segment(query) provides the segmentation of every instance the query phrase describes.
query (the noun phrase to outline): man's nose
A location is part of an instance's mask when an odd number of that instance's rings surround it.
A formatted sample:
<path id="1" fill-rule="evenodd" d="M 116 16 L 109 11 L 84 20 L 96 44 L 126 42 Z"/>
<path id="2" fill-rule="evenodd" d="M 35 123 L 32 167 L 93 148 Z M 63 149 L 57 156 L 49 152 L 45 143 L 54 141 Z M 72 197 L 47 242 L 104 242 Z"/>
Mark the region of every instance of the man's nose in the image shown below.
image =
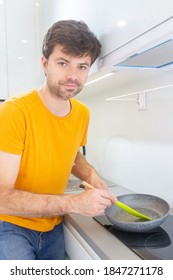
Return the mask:
<path id="1" fill-rule="evenodd" d="M 67 71 L 66 73 L 66 77 L 67 79 L 76 80 L 78 77 L 78 71 L 77 67 L 74 67 L 70 66 Z"/>

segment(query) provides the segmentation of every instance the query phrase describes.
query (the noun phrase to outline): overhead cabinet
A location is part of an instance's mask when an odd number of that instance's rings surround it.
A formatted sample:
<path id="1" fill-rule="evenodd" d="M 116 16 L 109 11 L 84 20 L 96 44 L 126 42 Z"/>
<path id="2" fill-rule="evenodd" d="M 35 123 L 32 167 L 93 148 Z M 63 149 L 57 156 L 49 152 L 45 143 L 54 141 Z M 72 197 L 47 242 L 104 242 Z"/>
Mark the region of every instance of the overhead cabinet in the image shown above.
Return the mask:
<path id="1" fill-rule="evenodd" d="M 111 0 L 103 2 L 99 9 L 99 14 L 97 15 L 97 19 L 99 23 L 100 29 L 99 38 L 102 44 L 102 51 L 101 58 L 105 57 L 106 55 L 119 48 L 141 35 L 173 16 L 173 4 L 172 0 L 166 0 L 162 1 L 154 0 L 149 0 L 143 1 L 135 0 L 127 1 L 129 0 L 124 0 L 118 1 Z"/>
<path id="2" fill-rule="evenodd" d="M 114 96 L 123 94 L 126 95 L 134 92 L 147 91 L 147 88 L 160 88 L 173 84 L 173 50 L 173 15 L 156 26 L 118 48 L 103 57 L 101 57 L 98 63 L 98 70 L 89 75 L 87 82 L 80 99 L 85 99 L 94 94 L 99 92 L 99 96 L 101 97 L 101 92 L 104 93 L 104 97 L 106 97 L 106 93 L 114 89 Z"/>
<path id="3" fill-rule="evenodd" d="M 4 0 L 0 2 L 0 75 L 1 92 L 0 90 L 0 99 L 4 99 L 15 94 L 29 90 L 40 85 L 41 79 L 41 67 L 40 58 L 41 54 L 40 45 L 40 39 L 41 35 L 40 28 L 40 1 L 30 0 L 17 0 L 13 1 L 9 0 Z"/>

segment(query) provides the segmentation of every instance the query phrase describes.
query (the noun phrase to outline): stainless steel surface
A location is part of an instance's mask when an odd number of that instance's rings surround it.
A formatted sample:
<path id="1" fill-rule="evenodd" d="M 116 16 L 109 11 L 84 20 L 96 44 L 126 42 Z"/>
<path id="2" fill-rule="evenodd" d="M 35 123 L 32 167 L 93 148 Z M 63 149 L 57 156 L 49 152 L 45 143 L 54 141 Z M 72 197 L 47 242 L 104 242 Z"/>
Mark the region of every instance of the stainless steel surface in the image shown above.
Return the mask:
<path id="1" fill-rule="evenodd" d="M 66 194 L 68 192 L 73 192 L 80 191 L 79 186 L 81 184 L 81 180 L 73 176 L 72 175 L 69 179 L 66 190 Z"/>
<path id="2" fill-rule="evenodd" d="M 79 192 L 82 190 L 78 187 L 81 185 L 82 180 L 81 180 L 76 177 L 72 175 L 71 175 L 68 182 L 66 190 L 66 193 L 71 192 Z M 104 180 L 108 187 L 111 187 L 116 185 L 108 180 Z"/>
<path id="3" fill-rule="evenodd" d="M 116 238 L 103 227 L 96 221 L 92 218 L 79 215 L 75 214 L 70 214 L 65 217 L 64 222 L 65 224 L 69 222 L 95 252 L 102 260 L 136 260 L 141 259 L 138 255 L 131 251 L 129 248 Z"/>

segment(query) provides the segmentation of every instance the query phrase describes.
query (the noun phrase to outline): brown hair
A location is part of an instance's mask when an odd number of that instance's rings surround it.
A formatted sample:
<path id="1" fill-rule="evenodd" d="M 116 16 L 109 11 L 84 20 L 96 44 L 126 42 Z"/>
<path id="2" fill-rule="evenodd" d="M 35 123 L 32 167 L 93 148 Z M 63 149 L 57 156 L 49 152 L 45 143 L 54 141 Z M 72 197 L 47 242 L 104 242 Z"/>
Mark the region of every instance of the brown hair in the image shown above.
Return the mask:
<path id="1" fill-rule="evenodd" d="M 99 55 L 101 50 L 101 45 L 99 41 L 84 22 L 80 21 L 70 20 L 63 20 L 57 22 L 53 24 L 47 32 L 44 38 L 42 48 L 42 53 L 47 60 L 53 51 L 55 45 L 59 44 L 63 46 L 63 50 L 64 52 L 78 57 L 82 56 L 86 54 L 91 56 L 91 64 L 94 63 L 94 62 Z"/>

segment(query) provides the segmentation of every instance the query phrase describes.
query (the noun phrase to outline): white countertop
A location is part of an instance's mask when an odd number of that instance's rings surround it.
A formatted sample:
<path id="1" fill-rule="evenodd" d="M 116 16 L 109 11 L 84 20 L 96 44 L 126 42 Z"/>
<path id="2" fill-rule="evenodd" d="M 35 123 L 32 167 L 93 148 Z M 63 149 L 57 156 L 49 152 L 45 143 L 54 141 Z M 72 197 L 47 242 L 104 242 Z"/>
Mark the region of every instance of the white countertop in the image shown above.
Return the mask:
<path id="1" fill-rule="evenodd" d="M 114 236 L 97 222 L 93 218 L 87 217 L 77 214 L 71 214 L 65 216 L 64 221 L 65 224 L 69 222 L 78 232 L 85 240 L 91 247 L 101 259 L 118 260 L 137 260 L 142 259 Z M 117 196 L 129 193 L 133 193 L 132 192 L 120 186 L 116 185 L 113 185 L 108 189 Z"/>

